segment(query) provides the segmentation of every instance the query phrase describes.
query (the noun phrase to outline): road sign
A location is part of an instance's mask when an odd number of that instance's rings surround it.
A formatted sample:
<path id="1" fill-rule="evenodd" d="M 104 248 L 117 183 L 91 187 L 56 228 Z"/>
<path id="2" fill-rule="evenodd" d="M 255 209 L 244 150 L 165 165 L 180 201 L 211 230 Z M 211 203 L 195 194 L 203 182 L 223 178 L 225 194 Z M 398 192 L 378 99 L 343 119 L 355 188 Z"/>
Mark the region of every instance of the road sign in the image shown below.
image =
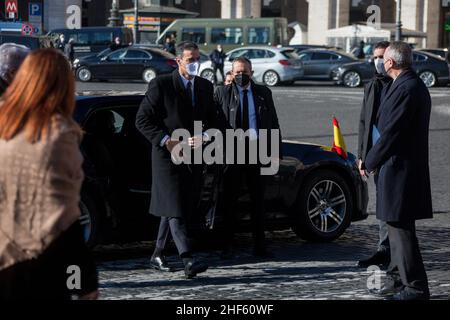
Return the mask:
<path id="1" fill-rule="evenodd" d="M 8 13 L 18 13 L 18 0 L 6 0 L 5 3 L 5 11 Z"/>
<path id="2" fill-rule="evenodd" d="M 28 35 L 28 36 L 32 35 L 34 31 L 34 27 L 30 24 L 29 23 L 25 23 L 22 25 L 21 32 L 24 35 Z"/>
<path id="3" fill-rule="evenodd" d="M 42 17 L 42 7 L 41 3 L 29 3 L 29 16 L 32 17 L 32 16 L 37 17 Z"/>

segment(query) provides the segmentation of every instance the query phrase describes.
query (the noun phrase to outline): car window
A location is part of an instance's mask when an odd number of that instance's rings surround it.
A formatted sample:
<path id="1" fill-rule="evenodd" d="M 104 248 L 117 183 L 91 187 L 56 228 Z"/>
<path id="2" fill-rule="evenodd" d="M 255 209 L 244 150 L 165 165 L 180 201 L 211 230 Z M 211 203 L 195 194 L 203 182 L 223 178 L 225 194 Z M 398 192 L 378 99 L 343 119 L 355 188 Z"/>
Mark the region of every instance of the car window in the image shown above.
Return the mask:
<path id="1" fill-rule="evenodd" d="M 237 50 L 231 53 L 230 55 L 230 59 L 233 60 L 237 58 L 238 57 L 245 57 L 249 58 L 249 50 L 245 49 L 241 49 L 243 50 Z"/>
<path id="2" fill-rule="evenodd" d="M 314 52 L 312 56 L 311 60 L 323 60 L 321 61 L 327 60 L 331 60 L 331 54 L 323 52 Z"/>
<path id="3" fill-rule="evenodd" d="M 90 43 L 92 45 L 110 45 L 113 40 L 113 36 L 111 32 L 93 32 L 92 35 Z"/>
<path id="4" fill-rule="evenodd" d="M 122 49 L 123 50 L 119 50 L 115 51 L 108 56 L 108 59 L 111 60 L 118 60 L 122 58 L 125 54 L 126 50 Z"/>
<path id="5" fill-rule="evenodd" d="M 211 31 L 211 42 L 215 44 L 238 44 L 242 43 L 242 28 L 234 27 L 230 27 L 228 28 L 212 28 Z"/>
<path id="6" fill-rule="evenodd" d="M 299 59 L 299 55 L 294 51 L 296 50 L 285 50 L 281 52 L 282 55 L 288 59 Z"/>
<path id="7" fill-rule="evenodd" d="M 150 57 L 151 56 L 147 53 L 143 51 L 139 50 L 128 50 L 124 58 L 127 59 L 149 59 Z"/>
<path id="8" fill-rule="evenodd" d="M 310 53 L 302 53 L 299 55 L 299 59 L 302 61 L 310 61 L 311 59 L 312 54 Z"/>
<path id="9" fill-rule="evenodd" d="M 413 61 L 416 62 L 421 62 L 426 60 L 426 57 L 423 55 L 415 53 L 413 53 Z"/>
<path id="10" fill-rule="evenodd" d="M 339 60 L 340 56 L 339 56 L 335 54 L 330 54 L 331 60 Z"/>
<path id="11" fill-rule="evenodd" d="M 191 41 L 197 43 L 205 43 L 206 41 L 206 29 L 204 28 L 183 28 L 182 31 L 182 41 Z"/>
<path id="12" fill-rule="evenodd" d="M 248 54 L 245 54 L 246 57 L 250 59 L 259 59 L 270 58 L 275 56 L 275 54 L 267 50 L 261 49 L 250 49 L 252 50 L 248 50 Z"/>
<path id="13" fill-rule="evenodd" d="M 268 27 L 252 27 L 248 28 L 248 43 L 251 44 L 266 44 L 269 42 L 270 28 Z"/>

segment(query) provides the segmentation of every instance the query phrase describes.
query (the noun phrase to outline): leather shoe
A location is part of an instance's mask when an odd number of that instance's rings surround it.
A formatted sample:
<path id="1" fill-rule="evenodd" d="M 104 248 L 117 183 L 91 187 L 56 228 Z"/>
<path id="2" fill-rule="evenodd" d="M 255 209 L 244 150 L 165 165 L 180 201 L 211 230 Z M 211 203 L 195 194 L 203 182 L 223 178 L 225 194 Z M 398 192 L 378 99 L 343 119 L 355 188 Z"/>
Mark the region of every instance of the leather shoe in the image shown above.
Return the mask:
<path id="1" fill-rule="evenodd" d="M 163 256 L 155 256 L 157 257 L 152 257 L 150 261 L 150 266 L 154 269 L 165 272 L 172 272 L 173 270 L 168 264 Z"/>
<path id="2" fill-rule="evenodd" d="M 253 254 L 255 257 L 264 258 L 269 258 L 273 257 L 273 253 L 269 251 L 264 247 L 258 247 L 253 249 Z"/>
<path id="3" fill-rule="evenodd" d="M 224 260 L 229 260 L 234 258 L 235 256 L 234 251 L 232 247 L 227 247 L 227 248 L 223 250 L 220 254 L 220 258 Z"/>
<path id="4" fill-rule="evenodd" d="M 413 290 L 408 290 L 408 288 L 405 288 L 390 298 L 389 300 L 401 300 L 405 301 L 416 300 L 428 300 L 430 299 L 430 295 L 428 290 L 424 291 L 426 292 L 421 292 Z"/>
<path id="5" fill-rule="evenodd" d="M 198 274 L 204 272 L 208 269 L 208 265 L 204 263 L 192 260 L 189 260 L 185 265 L 185 276 L 187 279 L 191 279 L 195 277 Z"/>
<path id="6" fill-rule="evenodd" d="M 367 268 L 370 266 L 374 265 L 386 267 L 389 265 L 390 261 L 390 254 L 387 252 L 377 251 L 374 255 L 367 259 L 362 260 L 358 261 L 357 266 L 357 267 L 362 268 Z"/>

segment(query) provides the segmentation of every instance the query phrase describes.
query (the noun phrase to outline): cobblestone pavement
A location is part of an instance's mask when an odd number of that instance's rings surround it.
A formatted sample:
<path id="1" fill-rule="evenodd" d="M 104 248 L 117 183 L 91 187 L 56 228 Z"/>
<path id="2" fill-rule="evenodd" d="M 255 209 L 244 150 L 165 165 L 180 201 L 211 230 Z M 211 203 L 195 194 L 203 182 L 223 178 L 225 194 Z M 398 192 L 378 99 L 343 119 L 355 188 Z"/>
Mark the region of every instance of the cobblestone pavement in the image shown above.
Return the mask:
<path id="1" fill-rule="evenodd" d="M 372 274 L 366 270 L 355 268 L 355 262 L 374 251 L 378 231 L 376 218 L 372 214 L 367 220 L 352 224 L 342 237 L 332 243 L 320 244 L 301 241 L 291 230 L 268 232 L 269 248 L 275 256 L 261 260 L 252 256 L 250 250 L 252 242 L 249 234 L 239 234 L 236 256 L 230 260 L 221 260 L 218 250 L 203 248 L 197 255 L 210 262 L 210 269 L 193 280 L 184 280 L 181 263 L 176 255 L 170 257 L 168 261 L 180 267 L 180 272 L 162 273 L 148 268 L 149 256 L 153 247 L 152 241 L 136 244 L 105 246 L 96 250 L 96 255 L 99 261 L 101 295 L 103 299 L 190 299 L 194 300 L 205 299 L 340 299 L 360 300 L 381 298 L 368 293 L 367 286 L 368 277 Z M 432 299 L 450 299 L 450 214 L 437 214 L 433 220 L 418 221 L 418 236 L 429 279 Z"/>

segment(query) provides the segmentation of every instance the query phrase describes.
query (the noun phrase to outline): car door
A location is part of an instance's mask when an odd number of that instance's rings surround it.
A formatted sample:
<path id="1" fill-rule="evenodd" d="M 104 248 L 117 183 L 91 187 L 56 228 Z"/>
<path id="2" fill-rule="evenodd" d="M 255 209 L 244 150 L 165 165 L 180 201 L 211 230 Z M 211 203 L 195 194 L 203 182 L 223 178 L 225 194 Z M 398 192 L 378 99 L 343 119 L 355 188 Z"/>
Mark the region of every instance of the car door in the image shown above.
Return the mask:
<path id="1" fill-rule="evenodd" d="M 256 79 L 262 79 L 263 74 L 270 68 L 270 64 L 272 63 L 272 59 L 275 55 L 274 53 L 268 50 L 262 49 L 250 49 L 246 55 L 246 57 L 250 59 L 251 60 L 254 73 L 253 77 Z"/>
<path id="2" fill-rule="evenodd" d="M 123 65 L 122 60 L 123 57 L 126 53 L 126 49 L 120 49 L 122 50 L 117 50 L 104 57 L 100 58 L 97 62 L 92 64 L 90 68 L 92 73 L 93 73 L 94 77 L 99 78 L 105 78 L 105 79 L 118 77 L 121 74 Z"/>
<path id="3" fill-rule="evenodd" d="M 312 70 L 313 64 L 311 60 L 312 56 L 312 53 L 310 52 L 299 53 L 299 58 L 303 65 L 304 73 L 304 77 L 307 78 L 311 76 L 312 74 Z"/>
<path id="4" fill-rule="evenodd" d="M 153 58 L 150 54 L 143 50 L 133 49 L 129 49 L 126 53 L 123 59 L 122 74 L 124 78 L 133 79 L 142 79 L 142 73 L 147 63 Z"/>
<path id="5" fill-rule="evenodd" d="M 314 52 L 312 55 L 311 59 L 310 68 L 310 77 L 312 78 L 319 79 L 328 78 L 329 72 L 329 70 L 331 66 L 332 60 L 332 56 L 330 53 L 326 52 Z"/>

